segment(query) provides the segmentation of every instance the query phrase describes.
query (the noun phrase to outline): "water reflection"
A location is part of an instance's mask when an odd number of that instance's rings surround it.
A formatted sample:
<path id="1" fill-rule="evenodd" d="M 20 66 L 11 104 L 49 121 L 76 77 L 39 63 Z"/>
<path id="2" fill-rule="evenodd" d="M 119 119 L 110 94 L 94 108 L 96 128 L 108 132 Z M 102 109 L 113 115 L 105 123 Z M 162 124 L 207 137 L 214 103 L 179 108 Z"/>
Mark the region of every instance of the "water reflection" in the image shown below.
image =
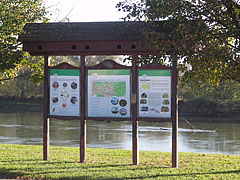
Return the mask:
<path id="1" fill-rule="evenodd" d="M 235 154 L 240 155 L 240 124 L 203 123 L 192 123 L 196 128 L 204 130 L 212 130 L 217 129 L 216 133 L 203 131 L 197 132 L 193 132 L 192 127 L 188 124 L 180 121 L 179 126 L 179 152 L 186 152 L 216 153 Z M 42 123 L 42 113 L 21 113 L 17 114 L 1 113 L 0 116 L 0 143 L 9 144 L 31 144 L 38 145 L 42 144 L 42 134 L 43 130 Z M 87 147 L 108 148 L 127 149 L 131 149 L 132 143 L 131 122 L 113 122 L 109 123 L 105 122 L 87 121 Z M 171 151 L 171 123 L 155 123 L 139 122 L 139 142 L 140 150 L 155 151 Z M 51 119 L 50 122 L 50 145 L 67 146 L 71 146 L 78 147 L 80 142 L 80 121 L 66 121 Z"/>

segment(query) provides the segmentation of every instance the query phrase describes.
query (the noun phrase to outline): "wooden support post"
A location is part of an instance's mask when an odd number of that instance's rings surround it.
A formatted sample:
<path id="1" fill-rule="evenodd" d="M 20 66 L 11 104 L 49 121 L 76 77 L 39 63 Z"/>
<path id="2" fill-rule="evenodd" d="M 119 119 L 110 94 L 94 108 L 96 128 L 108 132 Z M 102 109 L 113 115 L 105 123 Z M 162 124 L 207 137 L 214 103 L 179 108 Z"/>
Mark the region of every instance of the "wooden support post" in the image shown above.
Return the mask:
<path id="1" fill-rule="evenodd" d="M 81 87 L 80 93 L 81 101 L 80 105 L 81 111 L 80 109 L 81 114 L 80 131 L 80 163 L 83 163 L 85 161 L 86 155 L 86 128 L 85 111 L 85 56 L 81 56 L 81 69 L 80 80 L 81 84 L 80 89 Z"/>
<path id="2" fill-rule="evenodd" d="M 139 165 L 139 148 L 138 131 L 138 127 L 137 112 L 135 111 L 137 106 L 137 83 L 138 85 L 137 76 L 137 65 L 136 60 L 137 62 L 138 58 L 136 55 L 133 55 L 132 58 L 132 85 L 131 102 L 132 120 L 132 149 L 133 165 Z"/>
<path id="3" fill-rule="evenodd" d="M 173 113 L 172 130 L 172 167 L 174 168 L 178 168 L 178 74 L 177 65 L 178 61 L 177 56 L 173 55 L 172 54 L 173 70 L 173 75 L 172 73 L 173 79 L 173 87 L 172 87 L 174 90 L 173 96 L 172 98 L 176 105 L 174 109 L 173 108 Z"/>
<path id="4" fill-rule="evenodd" d="M 132 132 L 133 130 L 132 134 L 133 132 L 132 137 L 132 145 L 133 161 L 133 165 L 139 165 L 139 147 L 138 132 L 138 121 L 134 120 L 133 119 L 132 126 Z"/>
<path id="5" fill-rule="evenodd" d="M 48 92 L 49 84 L 49 77 L 48 73 L 49 59 L 47 55 L 45 55 L 44 58 L 44 105 L 43 122 L 43 160 L 47 161 L 49 157 L 49 117 L 48 119 L 49 105 L 48 101 L 49 99 L 49 90 Z"/>
<path id="6" fill-rule="evenodd" d="M 81 125 L 81 129 L 80 132 L 81 130 L 80 141 L 80 163 L 83 163 L 85 161 L 86 157 L 86 120 L 81 120 L 81 124 L 80 127 Z"/>

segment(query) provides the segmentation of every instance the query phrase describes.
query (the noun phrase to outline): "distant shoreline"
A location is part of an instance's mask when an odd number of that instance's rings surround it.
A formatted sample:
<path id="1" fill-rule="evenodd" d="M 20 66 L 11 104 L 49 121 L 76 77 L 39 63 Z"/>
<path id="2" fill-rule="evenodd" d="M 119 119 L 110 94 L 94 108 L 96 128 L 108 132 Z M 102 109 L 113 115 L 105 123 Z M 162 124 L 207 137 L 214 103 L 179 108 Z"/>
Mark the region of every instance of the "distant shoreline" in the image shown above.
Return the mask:
<path id="1" fill-rule="evenodd" d="M 0 97 L 0 113 L 22 112 L 43 112 L 43 98 L 35 98 L 23 99 L 12 97 Z M 218 119 L 219 118 L 223 118 L 225 119 L 230 118 L 234 120 L 225 120 L 220 122 L 228 122 L 234 123 L 235 122 L 240 123 L 240 111 L 238 110 L 230 112 L 222 113 L 212 113 L 200 112 L 199 108 L 197 113 L 194 109 L 191 109 L 191 111 L 186 110 L 185 106 L 180 103 L 179 104 L 179 116 L 182 117 L 209 117 Z M 196 119 L 190 120 L 193 122 L 201 122 L 204 120 L 200 120 Z M 217 120 L 213 122 L 219 122 L 218 120 Z"/>

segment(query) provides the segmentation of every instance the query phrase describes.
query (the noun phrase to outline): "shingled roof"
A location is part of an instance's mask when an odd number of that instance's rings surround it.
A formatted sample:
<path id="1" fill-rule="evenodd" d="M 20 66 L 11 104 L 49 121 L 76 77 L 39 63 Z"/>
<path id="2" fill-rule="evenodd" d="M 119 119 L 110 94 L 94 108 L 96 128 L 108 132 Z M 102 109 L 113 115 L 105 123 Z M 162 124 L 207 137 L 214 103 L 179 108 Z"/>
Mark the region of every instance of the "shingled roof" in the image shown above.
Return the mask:
<path id="1" fill-rule="evenodd" d="M 144 36 L 143 31 L 147 28 L 162 33 L 166 34 L 170 32 L 170 29 L 165 20 L 158 22 L 151 23 L 141 22 L 86 22 L 64 23 L 32 23 L 26 24 L 21 35 L 20 34 L 19 39 L 23 44 L 23 49 L 33 55 L 42 55 L 46 54 L 53 55 L 80 55 L 78 54 L 87 55 L 97 55 L 106 54 L 110 55 L 117 54 L 115 55 L 126 54 L 143 54 L 142 51 L 146 54 L 152 53 L 153 48 L 145 47 L 143 44 Z"/>
<path id="2" fill-rule="evenodd" d="M 142 32 L 144 28 L 153 28 L 157 31 L 164 33 L 168 33 L 170 30 L 167 26 L 165 21 L 162 21 L 152 24 L 144 22 L 87 22 L 65 23 L 30 23 L 25 25 L 23 33 L 19 36 L 19 41 L 24 42 L 34 42 L 39 41 L 37 42 L 52 41 L 83 41 L 114 40 L 139 40 L 143 38 Z"/>

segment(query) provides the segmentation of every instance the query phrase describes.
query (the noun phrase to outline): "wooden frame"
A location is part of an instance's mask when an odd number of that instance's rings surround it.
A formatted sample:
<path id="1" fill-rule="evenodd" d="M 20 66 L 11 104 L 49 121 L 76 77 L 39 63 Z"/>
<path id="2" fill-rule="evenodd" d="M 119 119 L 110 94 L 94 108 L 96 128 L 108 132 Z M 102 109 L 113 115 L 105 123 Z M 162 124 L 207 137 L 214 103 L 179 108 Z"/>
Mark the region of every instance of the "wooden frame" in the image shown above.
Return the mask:
<path id="1" fill-rule="evenodd" d="M 133 59 L 132 66 L 124 66 L 117 63 L 112 60 L 108 59 L 97 65 L 91 66 L 85 66 L 85 56 L 81 56 L 81 64 L 80 68 L 71 65 L 67 63 L 62 63 L 56 66 L 52 67 L 46 66 L 45 81 L 46 79 L 45 88 L 45 104 L 44 108 L 47 113 L 44 113 L 44 160 L 47 160 L 49 155 L 49 118 L 61 119 L 66 120 L 71 120 L 76 119 L 80 120 L 80 162 L 84 162 L 86 157 L 86 124 L 87 120 L 106 121 L 132 121 L 132 134 L 133 164 L 138 166 L 139 162 L 139 150 L 138 127 L 138 121 L 159 122 L 172 122 L 173 126 L 172 137 L 172 157 L 173 167 L 177 167 L 178 158 L 177 151 L 177 130 L 178 126 L 177 121 L 177 91 L 176 87 L 177 79 L 177 70 L 175 66 L 169 67 L 154 63 L 141 67 L 137 67 L 137 62 L 138 58 L 136 55 L 132 55 Z M 88 102 L 86 101 L 86 97 L 88 94 L 88 70 L 113 70 L 116 69 L 128 69 L 130 72 L 130 106 L 130 110 L 131 116 L 127 118 L 100 117 L 87 117 L 88 109 Z M 138 84 L 139 80 L 139 70 L 171 70 L 171 118 L 151 117 L 139 117 L 138 113 L 139 107 L 139 88 Z M 74 69 L 79 70 L 80 94 L 79 93 L 80 103 L 80 116 L 63 116 L 49 115 L 50 99 L 50 69 Z M 48 55 L 44 58 L 47 64 Z"/>
<path id="2" fill-rule="evenodd" d="M 63 119 L 66 120 L 76 119 L 80 120 L 80 126 L 81 130 L 80 135 L 80 161 L 82 164 L 85 160 L 86 154 L 86 120 L 94 120 L 101 121 L 105 120 L 110 121 L 132 121 L 132 146 L 133 164 L 138 166 L 139 162 L 138 129 L 138 121 L 163 122 L 172 122 L 172 167 L 178 167 L 178 147 L 177 143 L 178 129 L 178 116 L 177 79 L 178 75 L 177 66 L 177 55 L 171 55 L 173 62 L 172 68 L 154 64 L 143 67 L 137 67 L 138 55 L 157 55 L 159 50 L 152 47 L 144 46 L 144 34 L 142 34 L 142 30 L 149 25 L 144 22 L 113 22 L 105 22 L 103 23 L 75 23 L 55 23 L 49 24 L 41 23 L 29 24 L 25 26 L 25 32 L 22 33 L 20 39 L 23 43 L 23 47 L 24 51 L 28 51 L 31 55 L 44 55 L 44 102 L 43 125 L 43 159 L 48 161 L 49 153 L 49 118 Z M 86 99 L 84 95 L 86 94 L 87 80 L 85 79 L 88 69 L 111 69 L 106 62 L 92 67 L 85 67 L 85 55 L 131 55 L 133 60 L 131 67 L 122 66 L 116 63 L 111 63 L 113 68 L 126 69 L 130 69 L 131 74 L 130 79 L 132 87 L 130 91 L 131 107 L 131 118 L 114 118 L 104 117 L 98 118 L 86 117 Z M 79 81 L 81 85 L 80 94 L 80 116 L 75 117 L 55 116 L 49 115 L 49 69 L 58 68 L 63 68 L 64 63 L 55 67 L 49 67 L 49 61 L 48 57 L 50 56 L 59 55 L 81 55 L 81 67 L 79 68 L 80 74 L 84 74 L 85 77 L 80 75 L 80 79 Z M 138 82 L 138 69 L 160 69 L 168 69 L 172 71 L 171 110 L 171 118 L 149 118 L 137 117 L 137 112 L 133 109 L 137 110 L 138 96 L 137 92 Z M 152 29 L 162 33 L 168 33 L 172 30 L 166 26 L 166 22 L 158 22 L 159 25 Z M 121 29 L 120 33 L 112 29 L 114 26 Z M 79 37 L 79 31 L 81 31 L 83 35 Z M 70 65 L 69 68 L 77 68 Z M 75 34 L 71 33 L 74 28 Z M 160 49 L 163 44 L 159 44 Z"/>

